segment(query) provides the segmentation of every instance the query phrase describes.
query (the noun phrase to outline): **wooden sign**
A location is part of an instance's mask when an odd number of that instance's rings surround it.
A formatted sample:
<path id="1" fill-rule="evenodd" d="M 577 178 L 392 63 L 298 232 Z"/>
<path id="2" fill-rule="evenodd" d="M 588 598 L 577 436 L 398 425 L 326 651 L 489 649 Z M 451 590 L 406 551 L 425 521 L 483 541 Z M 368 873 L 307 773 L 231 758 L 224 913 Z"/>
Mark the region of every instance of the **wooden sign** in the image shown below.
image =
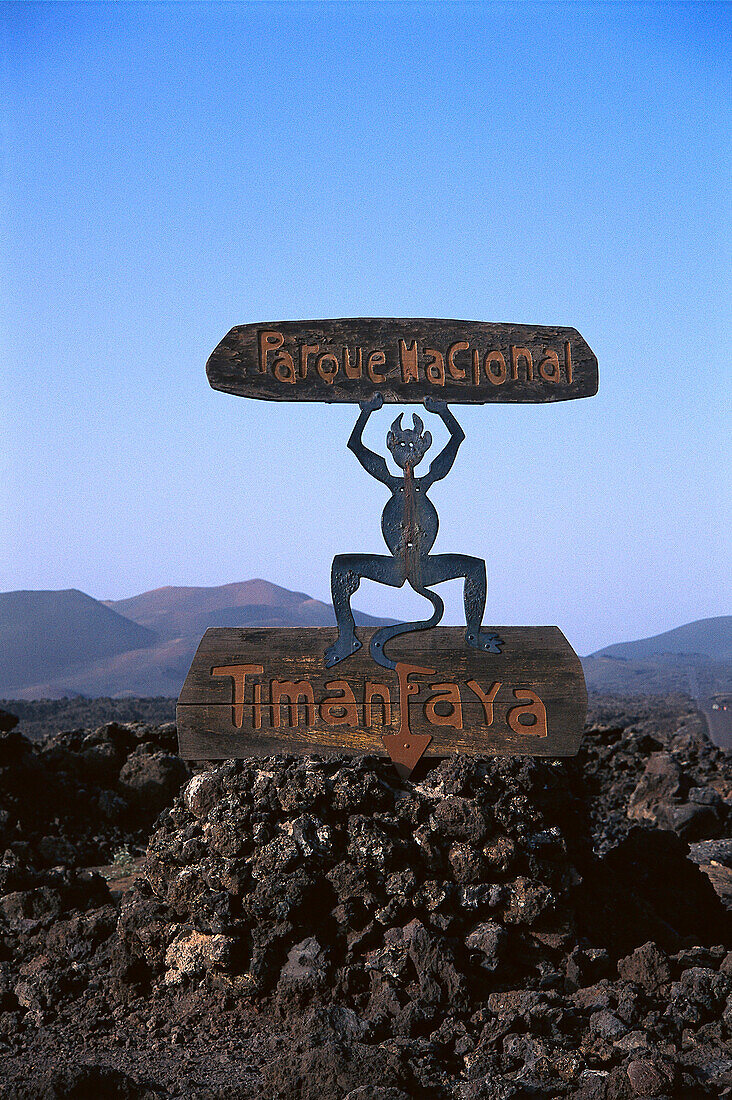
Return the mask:
<path id="1" fill-rule="evenodd" d="M 593 396 L 598 388 L 598 360 L 575 328 L 501 324 L 459 320 L 362 318 L 350 319 L 274 322 L 237 326 L 228 333 L 210 356 L 206 370 L 211 387 L 228 393 L 260 399 L 286 401 L 362 402 L 380 391 L 386 403 L 421 403 L 428 394 L 450 403 L 533 402 L 556 401 Z"/>
<path id="2" fill-rule="evenodd" d="M 362 631 L 363 648 L 334 669 L 326 669 L 322 654 L 337 638 L 336 628 L 248 629 L 210 628 L 200 643 L 178 701 L 177 718 L 180 754 L 187 759 L 226 759 L 296 753 L 323 755 L 386 753 L 402 775 L 408 775 L 423 754 L 440 757 L 458 753 L 572 756 L 579 750 L 588 697 L 580 661 L 557 627 L 490 627 L 504 638 L 504 652 L 494 655 L 465 645 L 464 629 L 441 627 L 393 639 L 389 645 L 396 664 L 395 672 L 377 665 L 369 656 L 368 643 L 373 632 Z"/>

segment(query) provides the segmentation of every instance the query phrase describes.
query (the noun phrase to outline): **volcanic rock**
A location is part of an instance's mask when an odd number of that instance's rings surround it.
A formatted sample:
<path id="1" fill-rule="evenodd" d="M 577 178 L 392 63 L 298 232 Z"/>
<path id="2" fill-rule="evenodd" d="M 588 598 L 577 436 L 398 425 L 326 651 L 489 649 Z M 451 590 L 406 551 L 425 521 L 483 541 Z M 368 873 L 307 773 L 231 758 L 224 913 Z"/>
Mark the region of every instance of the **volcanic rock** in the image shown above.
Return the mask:
<path id="1" fill-rule="evenodd" d="M 626 1071 L 635 1096 L 644 1097 L 651 1097 L 659 1095 L 668 1089 L 669 1080 L 651 1061 L 640 1059 L 629 1062 Z"/>
<path id="2" fill-rule="evenodd" d="M 680 799 L 684 783 L 683 773 L 669 753 L 659 752 L 651 755 L 645 770 L 629 801 L 627 813 L 629 818 L 636 820 L 648 820 L 656 824 L 660 815 L 668 811 L 668 803 Z"/>
<path id="3" fill-rule="evenodd" d="M 191 775 L 183 761 L 171 751 L 176 744 L 175 725 L 154 726 L 108 723 L 94 730 L 65 731 L 34 744 L 16 730 L 0 734 L 0 852 L 7 848 L 39 868 L 61 864 L 90 865 L 108 863 L 119 849 L 143 847 L 154 819 Z"/>
<path id="4" fill-rule="evenodd" d="M 618 972 L 623 979 L 634 982 L 648 992 L 655 992 L 671 980 L 671 966 L 667 955 L 654 943 L 649 941 L 634 950 L 630 956 L 620 959 L 617 965 Z"/>
<path id="5" fill-rule="evenodd" d="M 188 770 L 180 757 L 164 752 L 145 752 L 139 746 L 127 759 L 120 770 L 118 780 L 120 790 L 127 796 L 131 803 L 145 807 L 152 813 L 157 813 L 168 805 L 180 787 L 188 777 Z"/>
<path id="6" fill-rule="evenodd" d="M 709 879 L 714 890 L 730 910 L 732 910 L 732 839 L 721 839 L 692 843 L 689 847 L 689 858 L 700 867 Z"/>
<path id="7" fill-rule="evenodd" d="M 17 716 L 12 713 L 0 708 L 0 733 L 6 733 L 14 729 L 18 724 L 19 720 Z"/>
<path id="8" fill-rule="evenodd" d="M 0 872 L 0 1096 L 167 1096 L 199 1100 L 301 1099 L 550 1100 L 652 1096 L 696 1100 L 732 1089 L 732 939 L 726 914 L 708 870 L 728 867 L 730 762 L 704 740 L 687 705 L 639 701 L 617 708 L 593 702 L 591 727 L 578 759 L 560 762 L 521 759 L 424 761 L 414 781 L 402 782 L 383 759 L 233 761 L 198 772 L 174 797 L 171 783 L 143 862 L 130 860 L 171 772 L 159 764 L 172 749 L 170 728 L 115 725 L 67 732 L 33 747 L 13 729 L 0 740 L 0 802 L 8 851 Z M 682 778 L 657 801 L 658 814 L 631 820 L 626 810 L 655 753 L 671 759 L 659 771 Z M 112 854 L 118 844 L 127 880 L 105 867 L 110 883 L 77 868 L 87 857 Z M 690 822 L 710 834 L 687 837 Z"/>

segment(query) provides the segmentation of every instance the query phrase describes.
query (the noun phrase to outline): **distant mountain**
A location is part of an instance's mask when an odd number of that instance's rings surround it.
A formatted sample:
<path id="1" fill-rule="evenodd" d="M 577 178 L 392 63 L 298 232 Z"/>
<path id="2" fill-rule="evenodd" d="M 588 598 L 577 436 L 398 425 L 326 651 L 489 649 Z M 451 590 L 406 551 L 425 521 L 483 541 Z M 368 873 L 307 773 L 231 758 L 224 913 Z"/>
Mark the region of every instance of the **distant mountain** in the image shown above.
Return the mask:
<path id="1" fill-rule="evenodd" d="M 167 587 L 156 589 L 121 601 L 104 601 L 107 607 L 152 630 L 162 639 L 172 639 L 194 635 L 199 638 L 209 627 L 278 626 L 334 626 L 335 620 L 332 606 L 313 599 L 303 593 L 291 591 L 260 579 L 215 587 Z M 380 625 L 391 620 L 378 619 L 356 611 L 354 617 L 358 625 Z"/>
<path id="2" fill-rule="evenodd" d="M 333 626 L 335 621 L 332 606 L 260 579 L 214 587 L 164 587 L 119 601 L 98 601 L 78 590 L 9 592 L 0 594 L 0 699 L 37 699 L 81 695 L 93 697 L 177 696 L 203 633 L 209 626 Z M 626 694 L 689 693 L 708 709 L 713 694 L 732 691 L 732 616 L 704 619 L 647 639 L 611 645 L 581 660 L 590 690 Z M 357 624 L 377 626 L 392 621 L 354 612 Z"/>
<path id="3" fill-rule="evenodd" d="M 81 591 L 70 589 L 61 591 L 20 591 L 0 593 L 0 694 L 11 697 L 30 684 L 40 681 L 53 681 L 58 677 L 77 672 L 90 663 L 108 660 L 120 654 L 147 648 L 157 641 L 157 636 L 145 626 L 122 616 Z"/>
<path id="4" fill-rule="evenodd" d="M 623 694 L 666 694 L 681 692 L 692 695 L 706 712 L 712 695 L 732 690 L 732 616 L 722 616 L 696 621 L 652 637 L 608 646 L 582 659 L 587 685 L 591 690 Z"/>
<path id="5" fill-rule="evenodd" d="M 660 634 L 640 640 L 613 644 L 593 653 L 592 657 L 608 656 L 622 658 L 628 660 L 636 660 L 668 654 L 700 655 L 715 660 L 724 660 L 732 657 L 732 616 L 721 616 L 696 621 Z"/>
<path id="6" fill-rule="evenodd" d="M 336 624 L 332 606 L 261 579 L 211 588 L 165 587 L 120 601 L 98 601 L 77 590 L 0 593 L 0 698 L 13 699 L 61 698 L 67 696 L 177 696 L 203 633 L 210 626 L 331 626 Z M 392 621 L 353 611 L 357 624 L 379 626 Z"/>

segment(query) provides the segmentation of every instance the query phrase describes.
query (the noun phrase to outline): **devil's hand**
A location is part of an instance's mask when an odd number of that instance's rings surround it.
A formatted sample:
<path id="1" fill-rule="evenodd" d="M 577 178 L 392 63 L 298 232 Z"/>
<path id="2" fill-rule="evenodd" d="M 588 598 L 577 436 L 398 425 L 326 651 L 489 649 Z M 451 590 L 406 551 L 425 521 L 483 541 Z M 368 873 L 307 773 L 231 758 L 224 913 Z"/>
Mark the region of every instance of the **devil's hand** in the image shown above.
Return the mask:
<path id="1" fill-rule="evenodd" d="M 368 399 L 360 402 L 360 409 L 365 412 L 371 412 L 377 410 L 382 407 L 384 401 L 382 393 L 378 391 Z"/>
<path id="2" fill-rule="evenodd" d="M 431 395 L 424 398 L 424 407 L 430 412 L 442 415 L 447 409 L 447 402 L 441 399 L 436 398 Z"/>

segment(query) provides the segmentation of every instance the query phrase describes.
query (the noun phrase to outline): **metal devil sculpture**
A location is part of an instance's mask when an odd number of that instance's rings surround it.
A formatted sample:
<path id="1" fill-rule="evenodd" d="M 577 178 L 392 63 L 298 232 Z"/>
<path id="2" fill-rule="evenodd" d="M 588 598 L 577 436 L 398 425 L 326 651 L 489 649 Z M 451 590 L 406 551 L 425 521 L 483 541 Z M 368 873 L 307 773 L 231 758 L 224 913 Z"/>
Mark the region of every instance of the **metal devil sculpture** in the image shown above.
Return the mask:
<path id="1" fill-rule="evenodd" d="M 498 635 L 480 630 L 486 599 L 486 568 L 483 559 L 461 554 L 430 555 L 439 527 L 438 513 L 427 494 L 433 484 L 446 477 L 453 465 L 465 433 L 444 401 L 428 396 L 424 400 L 425 409 L 441 417 L 450 434 L 450 439 L 423 477 L 415 476 L 415 469 L 432 445 L 432 437 L 419 416 L 413 414 L 413 429 L 401 428 L 402 413 L 393 423 L 385 441 L 396 464 L 404 473 L 403 477 L 392 475 L 384 458 L 367 448 L 362 441 L 363 432 L 371 413 L 383 406 L 383 395 L 378 391 L 368 400 L 360 403 L 361 412 L 347 445 L 368 473 L 388 487 L 392 494 L 383 511 L 381 524 L 384 539 L 392 555 L 340 554 L 333 559 L 331 577 L 331 590 L 339 633 L 338 641 L 325 652 L 326 668 L 342 662 L 362 647 L 356 633 L 350 601 L 363 578 L 396 588 L 408 583 L 414 591 L 430 601 L 435 609 L 429 619 L 386 626 L 373 633 L 369 649 L 374 661 L 386 668 L 395 669 L 397 664 L 385 654 L 385 644 L 398 635 L 432 628 L 439 623 L 444 612 L 443 600 L 429 587 L 452 579 L 464 578 L 464 599 L 467 645 L 500 655 L 504 642 Z"/>

